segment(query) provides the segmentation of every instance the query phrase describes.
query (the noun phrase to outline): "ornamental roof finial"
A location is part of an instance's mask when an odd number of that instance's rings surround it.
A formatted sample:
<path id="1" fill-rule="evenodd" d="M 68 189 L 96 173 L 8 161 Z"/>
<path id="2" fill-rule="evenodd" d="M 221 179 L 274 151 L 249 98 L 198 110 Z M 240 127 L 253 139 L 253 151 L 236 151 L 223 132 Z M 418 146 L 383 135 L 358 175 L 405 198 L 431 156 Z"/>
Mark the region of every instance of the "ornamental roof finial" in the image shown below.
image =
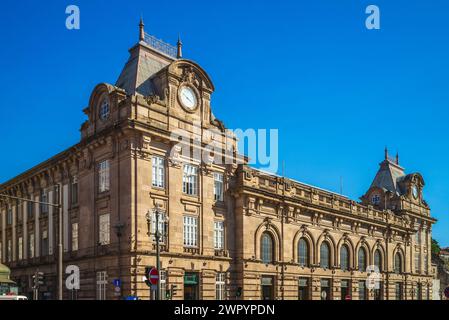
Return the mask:
<path id="1" fill-rule="evenodd" d="M 141 15 L 139 26 L 139 41 L 144 41 L 145 39 L 145 35 L 144 26 L 145 26 L 143 21 L 143 17 Z"/>
<path id="2" fill-rule="evenodd" d="M 182 44 L 183 46 L 180 35 L 178 35 L 177 50 L 177 57 L 178 59 L 182 58 Z"/>

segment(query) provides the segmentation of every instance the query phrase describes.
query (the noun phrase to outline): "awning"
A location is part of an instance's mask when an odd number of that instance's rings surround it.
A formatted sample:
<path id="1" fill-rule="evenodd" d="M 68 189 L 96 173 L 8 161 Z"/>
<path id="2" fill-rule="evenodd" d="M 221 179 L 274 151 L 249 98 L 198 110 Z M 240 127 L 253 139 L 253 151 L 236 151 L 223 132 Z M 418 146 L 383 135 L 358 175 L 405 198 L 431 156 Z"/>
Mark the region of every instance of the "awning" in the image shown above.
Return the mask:
<path id="1" fill-rule="evenodd" d="M 0 285 L 3 284 L 15 284 L 15 282 L 9 279 L 5 278 L 0 278 Z"/>

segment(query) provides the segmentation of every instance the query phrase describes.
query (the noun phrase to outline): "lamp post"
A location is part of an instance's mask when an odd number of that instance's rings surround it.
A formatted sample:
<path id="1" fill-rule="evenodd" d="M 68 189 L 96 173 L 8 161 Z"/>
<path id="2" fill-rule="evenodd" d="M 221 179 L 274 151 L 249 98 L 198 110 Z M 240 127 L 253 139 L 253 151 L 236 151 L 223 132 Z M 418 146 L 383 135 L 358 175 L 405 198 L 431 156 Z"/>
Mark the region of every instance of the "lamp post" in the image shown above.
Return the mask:
<path id="1" fill-rule="evenodd" d="M 153 210 L 155 223 L 155 230 L 152 230 L 151 226 L 153 221 L 153 218 L 150 211 L 147 212 L 146 216 L 148 228 L 148 236 L 154 236 L 156 243 L 156 267 L 158 274 L 158 279 L 156 293 L 156 300 L 160 300 L 160 247 L 161 231 L 159 230 L 160 226 L 159 221 L 160 223 L 160 215 L 163 214 L 159 209 L 159 207 L 155 207 Z M 168 218 L 164 217 L 163 221 L 165 224 L 168 220 Z"/>

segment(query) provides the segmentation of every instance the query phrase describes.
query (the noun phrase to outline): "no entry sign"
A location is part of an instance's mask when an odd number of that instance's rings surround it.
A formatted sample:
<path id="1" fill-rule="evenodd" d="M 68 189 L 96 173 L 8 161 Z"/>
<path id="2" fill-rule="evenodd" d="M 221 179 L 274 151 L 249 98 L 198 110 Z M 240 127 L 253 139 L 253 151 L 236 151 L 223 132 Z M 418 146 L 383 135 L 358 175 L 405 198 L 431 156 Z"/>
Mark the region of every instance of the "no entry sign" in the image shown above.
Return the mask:
<path id="1" fill-rule="evenodd" d="M 158 270 L 155 268 L 153 268 L 150 270 L 149 279 L 148 279 L 152 285 L 157 285 L 158 281 L 159 281 L 159 277 Z"/>

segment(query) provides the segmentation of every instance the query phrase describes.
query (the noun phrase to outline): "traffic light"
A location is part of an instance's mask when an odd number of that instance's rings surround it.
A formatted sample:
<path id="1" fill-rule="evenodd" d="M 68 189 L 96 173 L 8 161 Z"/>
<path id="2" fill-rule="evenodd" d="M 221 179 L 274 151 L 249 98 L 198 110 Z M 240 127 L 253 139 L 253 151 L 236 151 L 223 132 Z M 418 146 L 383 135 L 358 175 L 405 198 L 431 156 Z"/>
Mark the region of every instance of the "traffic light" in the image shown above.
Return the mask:
<path id="1" fill-rule="evenodd" d="M 36 272 L 33 276 L 33 283 L 35 288 L 39 288 L 40 286 L 44 285 L 44 273 L 42 272 Z"/>
<path id="2" fill-rule="evenodd" d="M 150 271 L 154 268 L 150 266 L 146 266 L 148 267 L 145 267 L 145 284 L 149 287 L 153 286 L 152 285 L 150 281 Z"/>
<path id="3" fill-rule="evenodd" d="M 167 290 L 165 296 L 166 300 L 170 300 L 171 298 L 171 290 Z"/>
<path id="4" fill-rule="evenodd" d="M 178 286 L 176 285 L 171 285 L 171 291 L 170 289 L 171 294 L 171 298 L 175 297 L 176 295 Z"/>
<path id="5" fill-rule="evenodd" d="M 238 287 L 236 293 L 236 297 L 239 297 L 237 298 L 241 297 L 242 293 L 242 287 Z"/>

